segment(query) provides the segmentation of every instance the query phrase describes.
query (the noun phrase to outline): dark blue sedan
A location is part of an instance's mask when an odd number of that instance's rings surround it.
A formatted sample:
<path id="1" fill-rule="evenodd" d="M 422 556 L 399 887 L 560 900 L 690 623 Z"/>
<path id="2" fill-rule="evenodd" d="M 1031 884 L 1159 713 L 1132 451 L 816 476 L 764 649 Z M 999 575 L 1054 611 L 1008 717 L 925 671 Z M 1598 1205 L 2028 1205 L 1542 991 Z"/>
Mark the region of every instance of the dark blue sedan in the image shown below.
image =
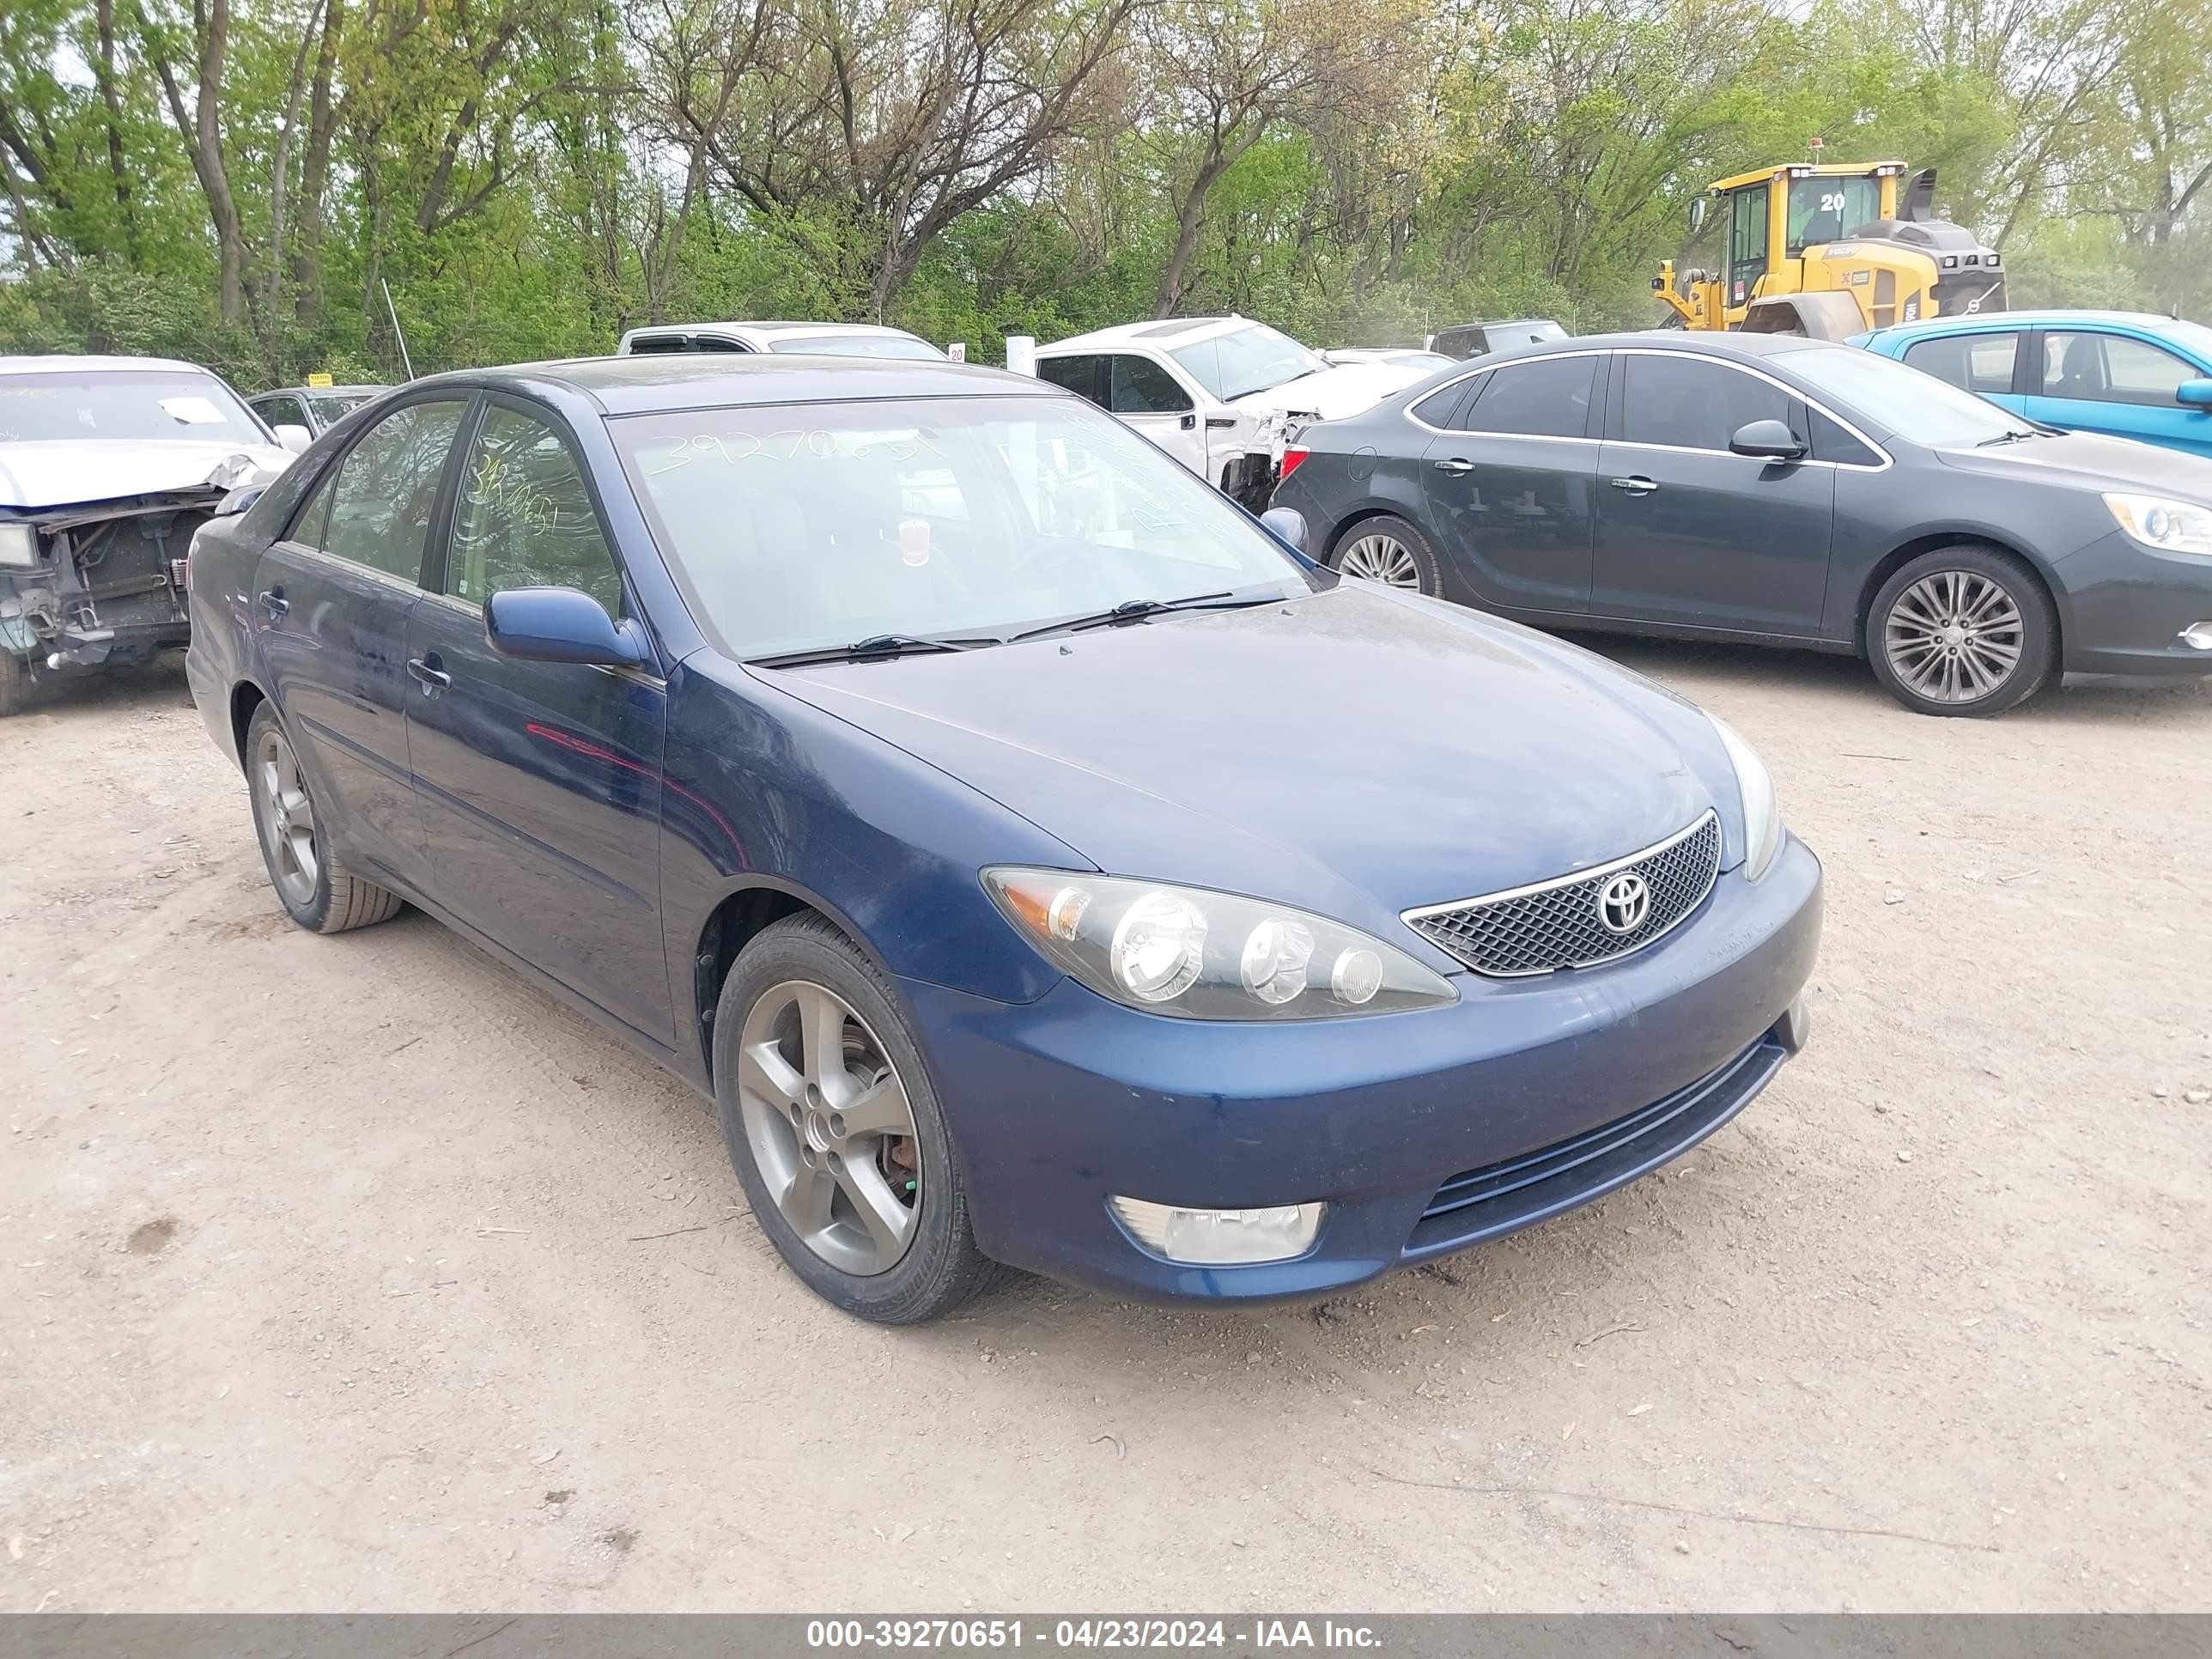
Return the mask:
<path id="1" fill-rule="evenodd" d="M 841 1308 L 884 1322 L 929 1319 L 1018 1267 L 1145 1297 L 1248 1299 L 1326 1291 L 1534 1223 L 1648 1172 L 1727 1122 L 1799 1048 L 1820 920 L 1819 864 L 1782 825 L 1765 768 L 1719 721 L 1595 656 L 1517 627 L 1314 566 L 1113 419 L 1039 381 L 952 365 L 648 357 L 514 368 L 420 380 L 348 416 L 244 513 L 216 520 L 194 544 L 190 680 L 211 735 L 241 763 L 271 884 L 301 927 L 335 933 L 416 904 L 713 1093 L 752 1211 L 796 1273 Z"/>

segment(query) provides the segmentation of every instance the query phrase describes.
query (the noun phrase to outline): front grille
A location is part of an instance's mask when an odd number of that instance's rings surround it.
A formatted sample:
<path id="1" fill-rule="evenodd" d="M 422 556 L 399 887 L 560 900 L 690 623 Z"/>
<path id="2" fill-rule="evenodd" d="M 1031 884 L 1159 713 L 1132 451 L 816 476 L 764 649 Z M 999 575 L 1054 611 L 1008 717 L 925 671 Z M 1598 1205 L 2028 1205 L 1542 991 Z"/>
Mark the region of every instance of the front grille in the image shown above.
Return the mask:
<path id="1" fill-rule="evenodd" d="M 1717 877 L 1722 836 L 1716 814 L 1709 811 L 1699 821 L 1663 842 L 1591 871 L 1520 889 L 1404 912 L 1404 921 L 1478 973 L 1501 977 L 1525 976 L 1607 962 L 1646 946 L 1675 927 L 1701 902 Z M 1644 907 L 1638 915 L 1620 903 L 1633 893 L 1622 877 L 1640 878 L 1644 889 Z"/>

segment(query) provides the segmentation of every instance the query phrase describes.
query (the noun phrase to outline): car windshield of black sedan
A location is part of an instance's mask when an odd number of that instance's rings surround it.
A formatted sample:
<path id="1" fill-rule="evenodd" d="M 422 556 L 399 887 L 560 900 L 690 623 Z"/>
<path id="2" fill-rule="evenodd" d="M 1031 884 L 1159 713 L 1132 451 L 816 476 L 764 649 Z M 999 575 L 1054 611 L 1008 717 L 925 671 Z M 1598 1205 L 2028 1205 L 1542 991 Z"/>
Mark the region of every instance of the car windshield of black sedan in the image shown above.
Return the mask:
<path id="1" fill-rule="evenodd" d="M 630 475 L 702 623 L 727 654 L 749 659 L 848 644 L 884 635 L 994 638 L 1138 600 L 1171 601 L 1204 595 L 1258 599 L 1311 591 L 1307 570 L 1221 495 L 1128 428 L 1079 400 L 1022 396 L 727 409 L 619 417 L 608 423 Z"/>
<path id="2" fill-rule="evenodd" d="M 1820 344 L 1782 354 L 1778 362 L 1843 406 L 1842 413 L 1854 413 L 1907 441 L 1932 447 L 1972 446 L 2033 431 L 2021 417 L 1931 374 L 1870 351 L 1840 344 Z"/>
<path id="3" fill-rule="evenodd" d="M 213 440 L 265 446 L 270 441 L 253 417 L 224 386 L 209 376 L 179 370 L 121 369 L 57 372 L 0 376 L 0 441 L 146 440 Z"/>

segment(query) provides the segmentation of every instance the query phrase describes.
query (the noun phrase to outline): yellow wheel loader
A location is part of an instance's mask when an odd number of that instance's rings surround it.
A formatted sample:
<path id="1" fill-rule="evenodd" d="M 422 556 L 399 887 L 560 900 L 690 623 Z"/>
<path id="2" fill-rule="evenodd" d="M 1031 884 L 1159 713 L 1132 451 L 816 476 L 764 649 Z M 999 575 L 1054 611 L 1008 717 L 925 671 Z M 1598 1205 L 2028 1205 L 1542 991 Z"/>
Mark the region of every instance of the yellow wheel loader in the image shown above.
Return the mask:
<path id="1" fill-rule="evenodd" d="M 1678 280 L 1673 261 L 1662 261 L 1652 289 L 1668 308 L 1663 325 L 1702 329 L 1740 328 L 1755 303 L 1800 294 L 1839 293 L 1853 298 L 1869 329 L 1935 316 L 2005 309 L 2004 277 L 2000 258 L 1962 227 L 1933 216 L 1934 169 L 1925 169 L 1907 182 L 1903 163 L 1855 165 L 1786 164 L 1718 180 L 1691 204 L 1692 237 L 1718 216 L 1725 264 L 1717 270 L 1685 270 Z"/>

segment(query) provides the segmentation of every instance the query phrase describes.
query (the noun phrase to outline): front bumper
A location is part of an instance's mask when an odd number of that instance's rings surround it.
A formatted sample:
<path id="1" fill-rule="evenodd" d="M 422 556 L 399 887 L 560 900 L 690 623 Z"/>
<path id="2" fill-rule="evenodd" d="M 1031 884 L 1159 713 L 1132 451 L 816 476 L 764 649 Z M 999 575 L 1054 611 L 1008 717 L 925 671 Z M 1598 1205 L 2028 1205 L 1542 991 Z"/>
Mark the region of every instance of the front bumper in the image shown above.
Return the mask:
<path id="1" fill-rule="evenodd" d="M 1259 1299 L 1322 1293 L 1525 1226 L 1607 1192 L 1686 1151 L 1746 1106 L 1804 1038 L 1802 994 L 1818 952 L 1821 872 L 1812 853 L 1791 837 L 1759 883 L 1724 873 L 1694 918 L 1638 956 L 1593 969 L 1517 981 L 1460 977 L 1458 1005 L 1407 1014 L 1269 1026 L 1168 1020 L 1125 1009 L 1066 981 L 1030 1005 L 1004 1005 L 918 981 L 903 981 L 966 1175 L 977 1244 L 999 1261 L 1146 1300 Z M 1256 1208 L 1322 1200 L 1329 1208 L 1311 1249 L 1293 1261 L 1224 1267 L 1164 1261 L 1134 1243 L 1106 1207 L 1114 1194 L 1189 1208 Z"/>
<path id="2" fill-rule="evenodd" d="M 2062 666 L 2069 672 L 2167 678 L 2212 675 L 2212 650 L 2195 648 L 2183 635 L 2199 623 L 2212 624 L 2212 558 L 2152 550 L 2118 531 L 2062 560 L 2056 566 L 2066 610 Z"/>

